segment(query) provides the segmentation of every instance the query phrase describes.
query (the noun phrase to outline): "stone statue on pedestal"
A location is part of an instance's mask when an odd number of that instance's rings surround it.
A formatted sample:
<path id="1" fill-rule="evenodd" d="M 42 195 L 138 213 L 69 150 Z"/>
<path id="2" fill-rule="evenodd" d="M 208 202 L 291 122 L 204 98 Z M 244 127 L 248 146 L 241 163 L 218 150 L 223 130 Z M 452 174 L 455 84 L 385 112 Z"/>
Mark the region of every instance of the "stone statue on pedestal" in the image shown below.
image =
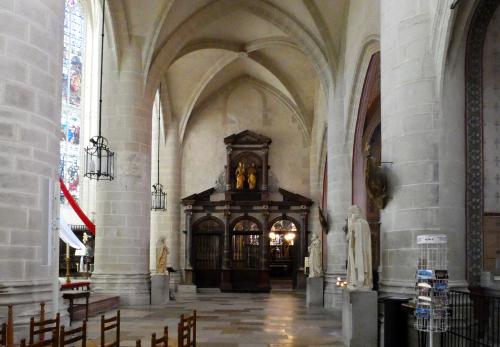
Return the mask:
<path id="1" fill-rule="evenodd" d="M 371 234 L 368 222 L 363 217 L 360 208 L 354 204 L 349 210 L 350 215 L 348 219 L 348 228 L 347 235 L 348 249 L 347 286 L 351 289 L 361 289 L 370 290 L 373 288 L 372 265 L 371 242 Z"/>
<path id="2" fill-rule="evenodd" d="M 311 241 L 308 248 L 309 252 L 309 277 L 320 277 L 322 274 L 322 248 L 321 241 L 317 233 L 312 233 Z"/>
<path id="3" fill-rule="evenodd" d="M 161 238 L 157 241 L 156 250 L 156 272 L 159 274 L 163 274 L 165 273 L 167 260 L 168 251 L 165 238 Z"/>

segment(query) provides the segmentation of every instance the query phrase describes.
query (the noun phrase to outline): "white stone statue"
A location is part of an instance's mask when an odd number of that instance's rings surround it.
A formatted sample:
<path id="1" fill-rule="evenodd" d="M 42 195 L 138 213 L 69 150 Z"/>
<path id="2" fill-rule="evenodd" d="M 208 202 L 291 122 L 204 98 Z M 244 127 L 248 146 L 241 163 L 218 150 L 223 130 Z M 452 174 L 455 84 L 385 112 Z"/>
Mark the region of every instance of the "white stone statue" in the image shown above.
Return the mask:
<path id="1" fill-rule="evenodd" d="M 320 277 L 322 274 L 322 248 L 321 241 L 317 233 L 313 233 L 311 239 L 308 249 L 309 253 L 309 277 Z"/>
<path id="2" fill-rule="evenodd" d="M 159 274 L 163 274 L 165 273 L 167 260 L 168 250 L 165 238 L 161 238 L 157 241 L 156 248 L 156 272 Z"/>
<path id="3" fill-rule="evenodd" d="M 348 250 L 347 285 L 349 289 L 361 289 L 370 290 L 373 288 L 371 243 L 371 234 L 368 222 L 363 217 L 360 208 L 354 204 L 349 210 L 350 215 L 348 219 L 348 230 L 347 234 Z"/>

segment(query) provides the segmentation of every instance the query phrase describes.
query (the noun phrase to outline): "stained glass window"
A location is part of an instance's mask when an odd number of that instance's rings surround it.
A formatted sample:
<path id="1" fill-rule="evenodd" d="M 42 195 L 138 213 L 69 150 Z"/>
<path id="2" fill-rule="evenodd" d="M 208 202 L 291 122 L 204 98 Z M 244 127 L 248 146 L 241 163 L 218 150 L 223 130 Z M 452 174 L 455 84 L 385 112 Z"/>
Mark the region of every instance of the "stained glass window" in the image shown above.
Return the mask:
<path id="1" fill-rule="evenodd" d="M 82 6 L 79 0 L 65 0 L 64 37 L 63 66 L 62 77 L 62 101 L 61 124 L 60 153 L 60 174 L 72 196 L 78 199 L 79 195 L 79 176 L 80 158 L 79 154 L 80 144 L 80 135 L 82 108 L 81 96 L 82 84 L 83 59 L 85 38 L 85 20 Z M 64 196 L 61 196 L 61 201 L 65 202 Z"/>

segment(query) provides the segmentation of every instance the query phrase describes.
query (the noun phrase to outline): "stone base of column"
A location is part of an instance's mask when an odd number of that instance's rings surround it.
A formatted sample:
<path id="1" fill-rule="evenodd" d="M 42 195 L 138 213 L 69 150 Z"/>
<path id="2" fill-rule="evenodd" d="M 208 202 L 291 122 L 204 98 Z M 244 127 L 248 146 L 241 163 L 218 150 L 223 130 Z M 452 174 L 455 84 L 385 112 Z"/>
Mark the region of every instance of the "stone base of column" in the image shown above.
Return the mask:
<path id="1" fill-rule="evenodd" d="M 182 284 L 187 285 L 192 285 L 193 283 L 193 270 L 191 269 L 186 268 L 185 270 L 184 268 L 184 277 L 182 283 Z"/>
<path id="2" fill-rule="evenodd" d="M 27 329 L 29 329 L 29 322 L 31 317 L 40 315 L 40 303 L 45 302 L 45 315 L 46 319 L 54 318 L 57 312 L 60 311 L 60 316 L 61 324 L 69 325 L 69 317 L 66 305 L 63 304 L 62 296 L 59 291 L 59 284 L 55 280 L 11 281 L 3 281 L 0 285 L 0 321 L 7 321 L 7 304 L 13 304 L 14 334 L 14 343 L 19 343 L 21 338 L 25 337 Z"/>
<path id="3" fill-rule="evenodd" d="M 325 274 L 324 281 L 325 290 L 324 291 L 324 307 L 332 310 L 338 313 L 338 317 L 341 318 L 342 304 L 342 292 L 341 288 L 336 285 L 336 281 L 337 277 L 345 278 L 345 274 Z"/>
<path id="4" fill-rule="evenodd" d="M 179 271 L 175 272 L 171 272 L 169 275 L 170 279 L 170 289 L 177 293 L 178 290 L 178 286 L 181 282 L 181 276 Z"/>
<path id="5" fill-rule="evenodd" d="M 312 277 L 307 278 L 306 301 L 306 307 L 323 307 L 324 303 L 324 280 L 322 276 L 318 277 Z"/>
<path id="6" fill-rule="evenodd" d="M 170 280 L 168 275 L 164 274 L 155 274 L 151 276 L 151 305 L 161 305 L 166 304 L 169 300 L 169 292 L 170 288 L 169 284 Z"/>
<path id="7" fill-rule="evenodd" d="M 110 274 L 94 273 L 92 276 L 92 282 L 95 292 L 99 294 L 116 295 L 120 296 L 120 305 L 130 306 L 139 305 L 146 305 L 150 304 L 150 274 Z"/>
<path id="8" fill-rule="evenodd" d="M 378 295 L 376 291 L 352 291 L 348 289 L 343 289 L 342 327 L 344 340 L 347 347 L 376 347 L 377 343 Z"/>

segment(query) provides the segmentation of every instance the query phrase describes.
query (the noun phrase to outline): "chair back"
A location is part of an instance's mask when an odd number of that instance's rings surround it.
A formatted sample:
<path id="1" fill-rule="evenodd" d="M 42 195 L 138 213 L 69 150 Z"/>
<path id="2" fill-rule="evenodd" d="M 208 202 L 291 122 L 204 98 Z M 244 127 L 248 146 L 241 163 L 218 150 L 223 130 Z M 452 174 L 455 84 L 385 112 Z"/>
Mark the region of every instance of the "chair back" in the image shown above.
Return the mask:
<path id="1" fill-rule="evenodd" d="M 119 347 L 120 341 L 120 310 L 118 310 L 116 316 L 106 319 L 104 315 L 101 315 L 101 347 Z M 111 342 L 107 344 L 105 342 L 105 335 L 107 330 L 116 329 L 116 336 L 115 341 Z"/>
<path id="2" fill-rule="evenodd" d="M 26 340 L 24 339 L 21 340 L 20 347 L 46 347 L 44 346 L 58 347 L 58 329 L 54 328 L 51 330 L 47 330 L 52 333 L 52 337 L 49 339 L 39 341 L 35 343 L 30 343 L 26 344 Z"/>
<path id="3" fill-rule="evenodd" d="M 156 338 L 156 333 L 153 333 L 151 339 L 151 347 L 168 347 L 168 328 L 169 327 L 165 326 L 163 336 L 159 338 Z M 139 346 L 138 346 L 136 347 L 141 347 Z"/>
<path id="4" fill-rule="evenodd" d="M 180 322 L 178 324 L 178 347 L 196 347 L 196 310 L 194 310 L 192 316 L 185 317 L 183 313 L 180 318 Z"/>
<path id="5" fill-rule="evenodd" d="M 81 346 L 86 347 L 87 333 L 87 321 L 83 319 L 82 326 L 74 329 L 66 330 L 64 325 L 62 325 L 60 330 L 59 337 L 59 347 L 63 347 L 67 345 L 73 346 L 75 342 L 82 340 Z"/>
<path id="6" fill-rule="evenodd" d="M 52 332 L 52 336 L 48 341 L 56 340 L 56 344 L 57 343 L 60 324 L 60 315 L 58 312 L 55 319 L 44 319 L 44 315 L 41 316 L 39 321 L 35 321 L 35 317 L 30 317 L 29 341 L 29 345 L 35 345 L 35 337 L 37 337 L 39 342 L 45 341 L 45 333 Z"/>
<path id="7" fill-rule="evenodd" d="M 13 306 L 12 304 L 8 305 L 7 321 L 0 325 L 0 346 L 12 347 L 14 345 L 13 343 L 14 339 L 14 335 L 13 324 L 14 326 L 13 317 Z"/>
<path id="8" fill-rule="evenodd" d="M 7 325 L 8 324 L 4 323 L 0 326 L 0 346 L 6 346 L 7 334 Z"/>

